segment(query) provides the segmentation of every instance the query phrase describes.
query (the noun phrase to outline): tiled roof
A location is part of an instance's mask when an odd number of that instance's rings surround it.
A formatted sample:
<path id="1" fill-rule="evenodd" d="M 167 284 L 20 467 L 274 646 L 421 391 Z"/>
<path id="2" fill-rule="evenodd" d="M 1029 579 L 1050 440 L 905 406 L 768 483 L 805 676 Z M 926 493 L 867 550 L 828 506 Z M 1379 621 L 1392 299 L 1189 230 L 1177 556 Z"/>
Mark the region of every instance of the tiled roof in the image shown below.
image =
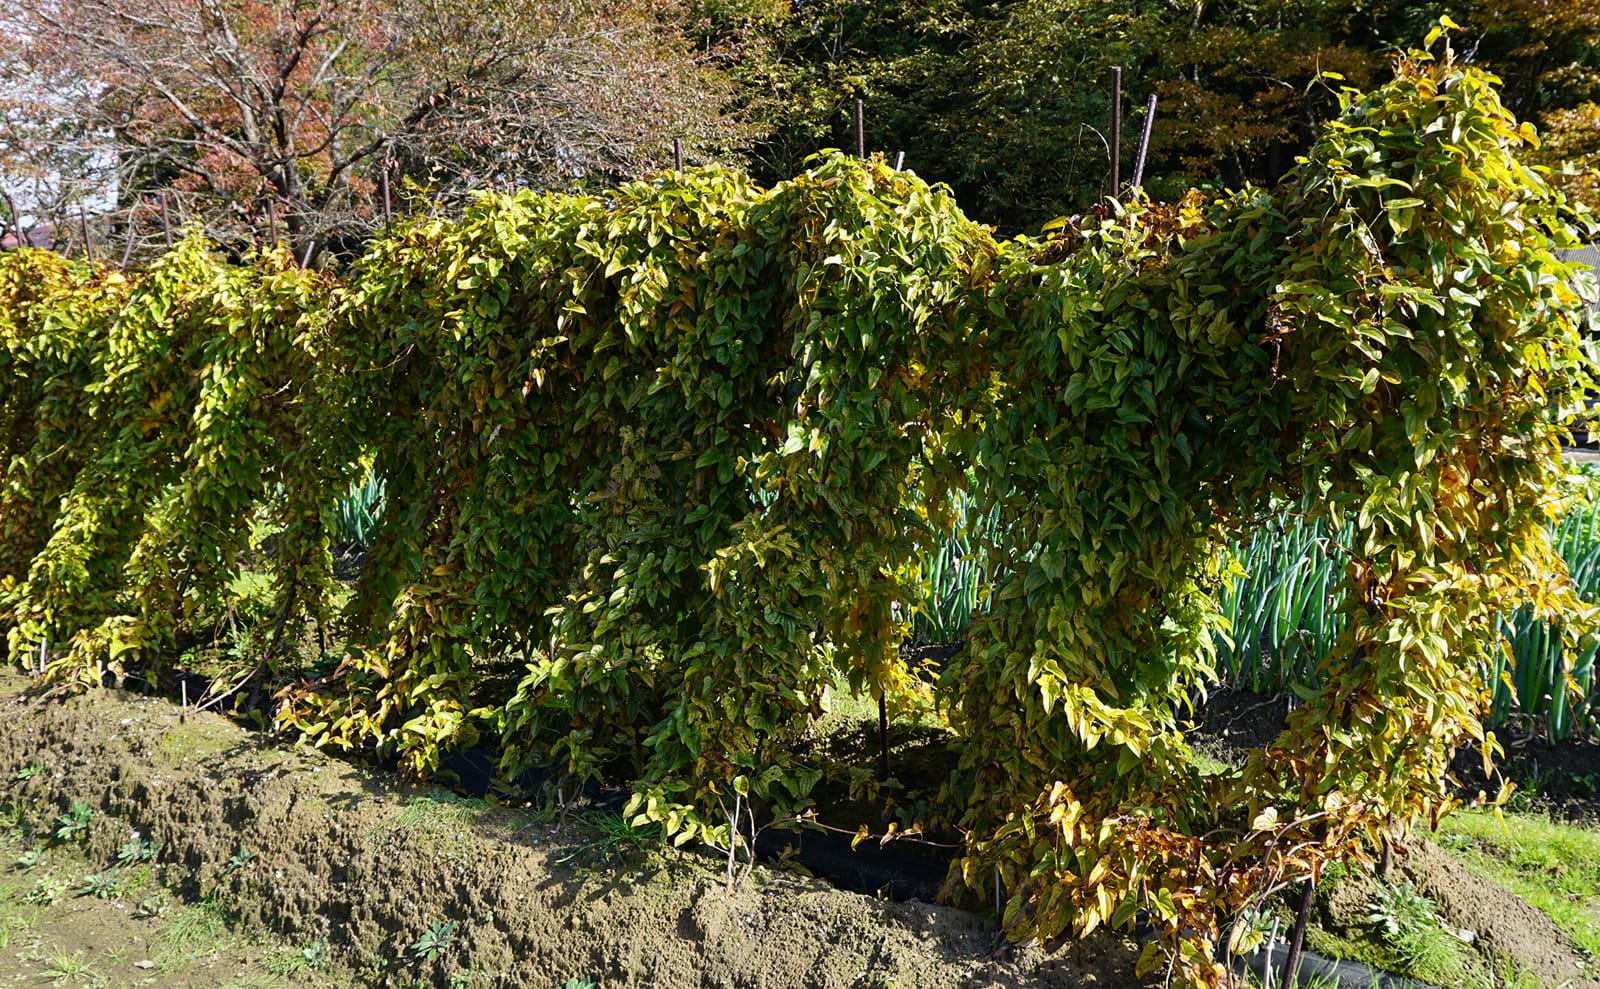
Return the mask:
<path id="1" fill-rule="evenodd" d="M 1600 313 L 1600 244 L 1593 244 L 1585 247 L 1568 251 L 1558 252 L 1564 260 L 1584 264 L 1590 268 L 1589 277 L 1598 281 L 1587 281 L 1583 287 L 1583 293 L 1593 311 Z"/>

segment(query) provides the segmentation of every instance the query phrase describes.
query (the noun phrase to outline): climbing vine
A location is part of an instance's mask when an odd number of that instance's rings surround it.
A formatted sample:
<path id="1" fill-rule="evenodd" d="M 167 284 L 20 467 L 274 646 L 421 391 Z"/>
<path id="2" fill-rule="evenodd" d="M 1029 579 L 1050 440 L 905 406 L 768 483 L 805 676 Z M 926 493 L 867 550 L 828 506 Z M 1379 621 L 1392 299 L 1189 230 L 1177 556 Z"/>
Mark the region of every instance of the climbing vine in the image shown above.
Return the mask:
<path id="1" fill-rule="evenodd" d="M 21 252 L 6 265 L 10 394 L 19 398 L 4 502 L 0 506 L 11 548 L 0 581 L 0 616 L 13 657 L 40 648 L 63 678 L 88 680 L 140 670 L 158 673 L 183 634 L 192 638 L 205 620 L 219 621 L 229 608 L 228 584 L 249 538 L 251 513 L 274 503 L 294 534 L 293 506 L 316 451 L 314 412 L 302 399 L 316 384 L 313 323 L 324 311 L 325 279 L 295 267 L 285 254 L 263 255 L 252 265 L 224 266 L 201 239 L 191 236 L 131 284 L 119 273 L 68 268 L 42 252 Z M 288 538 L 275 554 L 283 587 L 328 584 L 327 574 L 305 568 L 305 553 Z"/>
<path id="2" fill-rule="evenodd" d="M 0 499 L 0 622 L 16 662 L 42 645 L 58 681 L 99 683 L 107 673 L 157 676 L 194 641 L 230 637 L 248 675 L 279 688 L 274 715 L 318 743 L 373 750 L 427 774 L 452 750 L 492 740 L 506 775 L 534 765 L 577 779 L 625 778 L 635 789 L 631 809 L 683 840 L 736 841 L 741 806 L 779 817 L 802 810 L 825 775 L 872 785 L 815 757 L 802 741 L 835 683 L 897 709 L 931 704 L 955 737 L 961 759 L 924 820 L 966 835 L 948 892 L 981 901 L 1000 883 L 1007 930 L 1047 938 L 1150 917 L 1162 936 L 1149 950 L 1199 984 L 1215 983 L 1221 926 L 1268 891 L 1383 845 L 1395 826 L 1450 810 L 1444 775 L 1453 748 L 1487 739 L 1473 670 L 1508 601 L 1587 623 L 1545 535 L 1557 505 L 1561 421 L 1590 383 L 1569 268 L 1556 258 L 1582 221 L 1514 153 L 1535 138 L 1502 108 L 1486 75 L 1413 54 L 1378 91 L 1344 94 L 1344 111 L 1279 190 L 1108 205 L 1043 237 L 1002 241 L 913 174 L 836 156 L 769 190 L 719 170 L 670 173 L 594 196 L 488 195 L 456 219 L 418 218 L 375 244 L 341 279 L 301 270 L 276 252 L 228 263 L 192 237 L 147 271 L 126 276 L 26 250 L 0 258 L 0 421 L 7 453 Z M 1281 736 L 1237 770 L 1198 769 L 1181 729 L 1213 672 L 1218 546 L 1288 496 L 1352 528 L 1343 634 Z M 919 552 L 947 534 L 955 491 L 995 521 L 989 572 L 1004 575 L 961 649 L 930 683 L 900 659 Z M 327 528 L 332 506 L 364 463 L 385 480 L 386 506 L 349 595 L 334 580 Z M 235 632 L 244 602 L 232 579 L 244 559 L 271 573 L 272 601 Z M 307 678 L 292 654 L 334 630 L 338 667 Z"/>

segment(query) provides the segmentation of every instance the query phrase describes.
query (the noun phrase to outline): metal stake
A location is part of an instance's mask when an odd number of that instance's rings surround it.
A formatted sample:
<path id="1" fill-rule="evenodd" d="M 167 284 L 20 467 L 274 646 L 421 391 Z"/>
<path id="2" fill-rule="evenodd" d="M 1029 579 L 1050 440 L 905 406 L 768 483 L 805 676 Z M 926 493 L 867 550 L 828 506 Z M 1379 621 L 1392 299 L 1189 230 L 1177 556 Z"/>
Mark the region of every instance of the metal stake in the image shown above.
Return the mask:
<path id="1" fill-rule="evenodd" d="M 673 141 L 674 171 L 683 171 L 683 150 L 681 138 L 674 136 Z"/>
<path id="2" fill-rule="evenodd" d="M 863 100 L 859 98 L 855 100 L 855 118 L 857 149 L 857 155 L 859 159 L 865 160 L 866 156 L 865 145 L 864 114 L 864 107 Z"/>
<path id="3" fill-rule="evenodd" d="M 390 232 L 392 221 L 392 210 L 389 171 L 389 164 L 385 160 L 380 175 L 380 181 L 382 192 L 383 210 L 385 229 L 386 234 Z"/>
<path id="4" fill-rule="evenodd" d="M 1147 103 L 1147 109 L 1136 159 L 1135 171 L 1132 183 L 1134 187 L 1142 187 L 1142 183 L 1154 117 L 1156 112 L 1157 98 L 1156 94 L 1150 94 Z"/>
<path id="5" fill-rule="evenodd" d="M 1121 120 L 1122 66 L 1112 66 L 1113 78 L 1110 128 L 1111 132 L 1111 196 L 1116 199 L 1120 194 L 1120 156 Z"/>
<path id="6" fill-rule="evenodd" d="M 163 190 L 160 197 L 162 221 L 166 246 L 170 248 L 172 245 L 172 236 L 167 192 Z"/>
<path id="7" fill-rule="evenodd" d="M 1312 903 L 1315 884 L 1308 878 L 1303 889 L 1302 896 L 1291 933 L 1291 937 L 1285 962 L 1283 984 L 1288 989 L 1296 985 L 1307 924 Z"/>
<path id="8" fill-rule="evenodd" d="M 894 169 L 898 171 L 902 170 L 905 157 L 905 154 L 902 150 L 896 153 L 894 165 Z"/>
<path id="9" fill-rule="evenodd" d="M 83 239 L 85 259 L 92 264 L 94 260 L 94 255 L 84 208 L 80 202 L 79 208 L 80 230 Z"/>
<path id="10" fill-rule="evenodd" d="M 1280 924 L 1279 918 L 1274 917 L 1272 927 L 1265 946 L 1266 957 L 1263 967 L 1263 989 L 1272 989 L 1274 970 L 1272 963 L 1272 950 L 1275 943 Z"/>
<path id="11" fill-rule="evenodd" d="M 890 776 L 889 747 L 888 734 L 888 721 L 886 703 L 886 694 L 880 693 L 879 704 L 880 750 L 881 761 L 880 766 L 880 781 L 887 781 Z"/>

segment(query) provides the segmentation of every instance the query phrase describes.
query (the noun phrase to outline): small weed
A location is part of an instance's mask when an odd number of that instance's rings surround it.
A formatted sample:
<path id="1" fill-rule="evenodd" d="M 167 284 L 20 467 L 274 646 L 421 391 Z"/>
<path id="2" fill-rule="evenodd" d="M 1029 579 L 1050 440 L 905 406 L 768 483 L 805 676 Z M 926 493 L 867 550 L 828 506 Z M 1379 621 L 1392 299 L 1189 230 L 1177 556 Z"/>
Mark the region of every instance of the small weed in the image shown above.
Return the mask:
<path id="1" fill-rule="evenodd" d="M 121 846 L 118 852 L 117 859 L 120 864 L 131 864 L 152 861 L 156 858 L 162 845 L 146 839 L 142 839 L 138 832 L 134 832 L 131 838 Z"/>
<path id="2" fill-rule="evenodd" d="M 45 863 L 46 856 L 43 850 L 35 848 L 23 851 L 13 863 L 13 867 L 16 871 L 27 872 Z"/>
<path id="3" fill-rule="evenodd" d="M 34 779 L 41 775 L 44 771 L 43 766 L 36 764 L 31 764 L 15 773 L 15 780 L 19 782 L 25 782 Z"/>
<path id="4" fill-rule="evenodd" d="M 321 971 L 328 965 L 330 945 L 326 939 L 317 939 L 300 948 L 300 955 L 308 969 L 312 971 Z"/>
<path id="5" fill-rule="evenodd" d="M 123 891 L 123 880 L 117 867 L 112 867 L 104 872 L 88 875 L 79 883 L 78 896 L 87 896 L 92 895 L 99 899 L 106 900 L 119 898 Z"/>
<path id="6" fill-rule="evenodd" d="M 165 893 L 158 893 L 157 895 L 142 900 L 135 909 L 134 916 L 138 919 L 158 919 L 166 916 L 171 906 L 171 902 Z"/>
<path id="7" fill-rule="evenodd" d="M 23 902 L 31 905 L 50 906 L 57 902 L 67 890 L 69 885 L 65 880 L 50 876 L 39 878 L 33 889 L 23 896 Z"/>
<path id="8" fill-rule="evenodd" d="M 1493 973 L 1489 984 L 1498 989 L 1545 989 L 1545 982 L 1531 973 L 1522 970 L 1514 963 L 1504 957 L 1497 957 L 1493 964 Z"/>
<path id="9" fill-rule="evenodd" d="M 55 839 L 61 842 L 68 842 L 85 837 L 89 823 L 93 816 L 93 811 L 84 803 L 73 800 L 66 813 L 59 815 L 56 819 L 57 828 L 55 832 Z"/>
<path id="10" fill-rule="evenodd" d="M 274 950 L 265 957 L 264 964 L 268 971 L 274 975 L 285 976 L 297 974 L 306 969 L 305 961 L 298 952 L 293 949 L 285 947 L 281 947 Z"/>
<path id="11" fill-rule="evenodd" d="M 287 976 L 306 971 L 320 972 L 327 966 L 329 958 L 329 942 L 325 939 L 318 939 L 298 948 L 283 947 L 276 950 L 268 958 L 266 963 L 269 970 L 274 974 Z"/>
<path id="12" fill-rule="evenodd" d="M 27 916 L 19 915 L 8 915 L 0 923 L 0 951 L 9 946 L 12 937 L 16 934 L 30 930 L 36 924 L 38 917 L 38 911 L 36 910 Z"/>
<path id="13" fill-rule="evenodd" d="M 86 953 L 81 949 L 73 952 L 69 955 L 63 951 L 49 955 L 45 969 L 41 974 L 43 978 L 56 982 L 100 981 L 102 977 L 95 969 Z"/>
<path id="14" fill-rule="evenodd" d="M 220 907 L 213 900 L 206 900 L 182 911 L 175 916 L 167 930 L 159 938 L 160 949 L 153 960 L 162 968 L 179 967 L 203 955 L 209 955 L 217 950 L 217 945 L 228 937 L 228 927 Z"/>
<path id="15" fill-rule="evenodd" d="M 603 810 L 586 815 L 585 822 L 596 834 L 592 839 L 579 844 L 558 861 L 564 863 L 596 851 L 603 862 L 609 863 L 613 857 L 624 858 L 644 851 L 649 844 L 659 841 L 662 833 L 660 825 L 653 822 L 637 826 L 622 815 L 610 810 Z"/>
<path id="16" fill-rule="evenodd" d="M 434 921 L 418 940 L 411 946 L 410 951 L 415 958 L 425 961 L 431 962 L 447 953 L 458 942 L 455 934 L 456 922 L 448 922 Z"/>
<path id="17" fill-rule="evenodd" d="M 230 874 L 247 866 L 256 856 L 246 847 L 240 847 L 229 859 L 224 870 L 224 874 Z"/>
<path id="18" fill-rule="evenodd" d="M 1411 973 L 1425 981 L 1448 985 L 1459 984 L 1464 973 L 1461 942 L 1454 933 L 1445 929 L 1438 917 L 1433 902 L 1415 891 L 1407 883 L 1396 886 L 1383 886 L 1369 906 L 1368 920 L 1378 927 L 1383 938 Z"/>
<path id="19" fill-rule="evenodd" d="M 26 914 L 19 913 L 7 914 L 0 922 L 0 928 L 15 932 L 31 930 L 37 923 L 40 911 L 36 909 Z"/>
<path id="20" fill-rule="evenodd" d="M 587 978 L 573 977 L 561 986 L 560 989 L 597 989 L 597 984 L 591 979 Z"/>
<path id="21" fill-rule="evenodd" d="M 25 840 L 31 837 L 32 829 L 22 811 L 19 807 L 7 805 L 0 809 L 0 826 L 4 827 L 5 831 L 14 837 Z"/>
<path id="22" fill-rule="evenodd" d="M 1368 921 L 1381 928 L 1386 937 L 1394 937 L 1407 927 L 1437 922 L 1432 901 L 1415 892 L 1409 884 L 1381 887 L 1376 897 L 1369 905 Z"/>
<path id="23" fill-rule="evenodd" d="M 136 893 L 143 889 L 152 879 L 154 875 L 153 867 L 146 864 L 135 866 L 128 870 L 123 880 L 122 891 L 125 896 Z"/>
<path id="24" fill-rule="evenodd" d="M 372 837 L 381 838 L 391 833 L 406 833 L 425 829 L 443 832 L 457 831 L 471 824 L 488 805 L 481 801 L 462 797 L 448 790 L 436 788 L 409 799 L 394 817 L 372 829 Z"/>
<path id="25" fill-rule="evenodd" d="M 1459 852 L 1469 850 L 1473 845 L 1473 840 L 1469 835 L 1441 832 L 1434 835 L 1435 842 L 1440 848 L 1450 851 Z"/>

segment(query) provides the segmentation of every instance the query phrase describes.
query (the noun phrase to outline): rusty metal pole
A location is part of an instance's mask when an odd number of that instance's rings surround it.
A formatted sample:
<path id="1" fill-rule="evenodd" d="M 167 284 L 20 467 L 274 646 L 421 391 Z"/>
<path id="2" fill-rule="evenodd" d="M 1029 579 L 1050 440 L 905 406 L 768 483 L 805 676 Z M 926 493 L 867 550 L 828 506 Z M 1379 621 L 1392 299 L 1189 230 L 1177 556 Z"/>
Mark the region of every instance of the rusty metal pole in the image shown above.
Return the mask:
<path id="1" fill-rule="evenodd" d="M 1110 128 L 1111 182 L 1111 197 L 1117 199 L 1120 195 L 1120 163 L 1122 66 L 1112 66 L 1112 87 Z"/>
<path id="2" fill-rule="evenodd" d="M 891 774 L 889 754 L 888 729 L 888 719 L 886 701 L 886 692 L 880 687 L 879 710 L 880 744 L 880 783 L 888 780 Z"/>
<path id="3" fill-rule="evenodd" d="M 673 141 L 674 171 L 683 171 L 683 150 L 681 138 L 674 136 Z"/>
<path id="4" fill-rule="evenodd" d="M 886 693 L 880 685 L 880 696 L 878 701 L 880 737 L 880 781 L 886 781 L 890 775 L 890 769 Z M 866 152 L 864 118 L 864 101 L 858 97 L 855 101 L 856 147 L 858 159 L 866 160 Z"/>
<path id="5" fill-rule="evenodd" d="M 91 265 L 94 261 L 94 254 L 84 207 L 81 202 L 78 209 L 80 224 L 80 231 L 83 241 L 85 258 Z"/>
<path id="6" fill-rule="evenodd" d="M 1284 967 L 1283 985 L 1287 987 L 1296 986 L 1307 924 L 1312 904 L 1315 884 L 1308 878 L 1304 885 L 1301 899 L 1292 930 Z"/>
<path id="7" fill-rule="evenodd" d="M 380 174 L 380 181 L 382 192 L 383 211 L 385 231 L 386 235 L 391 232 L 392 218 L 392 211 L 388 161 L 386 160 L 383 164 Z"/>

